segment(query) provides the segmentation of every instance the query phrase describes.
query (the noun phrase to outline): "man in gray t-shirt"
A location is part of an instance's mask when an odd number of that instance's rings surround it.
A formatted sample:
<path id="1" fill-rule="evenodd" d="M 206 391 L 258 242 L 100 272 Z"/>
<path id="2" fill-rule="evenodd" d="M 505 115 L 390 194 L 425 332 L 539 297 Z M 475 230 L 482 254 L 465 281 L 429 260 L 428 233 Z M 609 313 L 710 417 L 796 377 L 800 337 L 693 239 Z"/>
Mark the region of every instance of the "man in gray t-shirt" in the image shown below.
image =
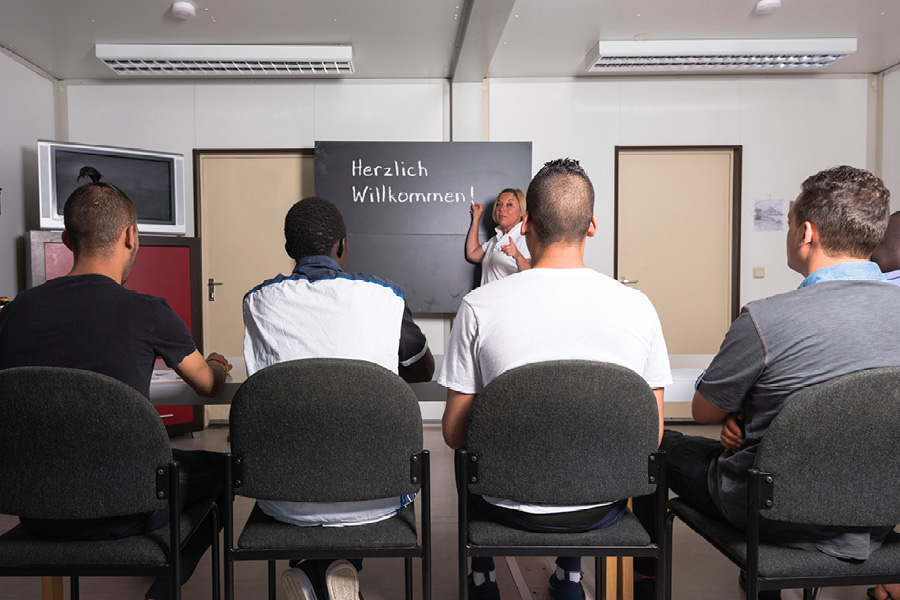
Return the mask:
<path id="1" fill-rule="evenodd" d="M 800 289 L 749 303 L 731 326 L 717 355 L 697 383 L 692 406 L 693 417 L 698 423 L 723 425 L 720 441 L 666 431 L 660 448 L 667 451 L 669 486 L 687 502 L 702 510 L 718 513 L 737 527 L 745 526 L 747 469 L 752 467 L 759 444 L 775 416 L 802 390 L 844 374 L 865 369 L 900 365 L 900 319 L 900 288 L 886 283 L 877 265 L 868 259 L 883 235 L 888 222 L 890 194 L 880 179 L 863 170 L 843 166 L 826 170 L 807 179 L 789 214 L 787 257 L 789 267 L 805 276 Z M 816 549 L 841 558 L 865 559 L 881 542 L 890 529 L 830 528 L 763 522 L 760 530 L 768 541 Z"/>

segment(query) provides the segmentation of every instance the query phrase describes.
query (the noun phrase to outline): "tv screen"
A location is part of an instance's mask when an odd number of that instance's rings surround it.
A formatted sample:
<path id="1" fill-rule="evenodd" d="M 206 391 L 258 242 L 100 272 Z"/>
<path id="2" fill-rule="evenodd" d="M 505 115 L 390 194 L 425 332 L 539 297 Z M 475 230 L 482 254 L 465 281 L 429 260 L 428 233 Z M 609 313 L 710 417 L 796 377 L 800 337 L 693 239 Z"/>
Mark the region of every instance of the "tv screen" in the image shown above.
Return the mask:
<path id="1" fill-rule="evenodd" d="M 79 171 L 88 165 L 102 174 L 102 181 L 118 186 L 132 201 L 137 211 L 139 232 L 183 235 L 187 234 L 184 220 L 183 155 L 152 151 L 46 141 L 42 140 L 38 142 L 41 213 L 41 229 L 61 229 L 63 225 L 63 212 L 65 201 L 76 188 L 91 181 L 85 178 L 78 180 Z"/>

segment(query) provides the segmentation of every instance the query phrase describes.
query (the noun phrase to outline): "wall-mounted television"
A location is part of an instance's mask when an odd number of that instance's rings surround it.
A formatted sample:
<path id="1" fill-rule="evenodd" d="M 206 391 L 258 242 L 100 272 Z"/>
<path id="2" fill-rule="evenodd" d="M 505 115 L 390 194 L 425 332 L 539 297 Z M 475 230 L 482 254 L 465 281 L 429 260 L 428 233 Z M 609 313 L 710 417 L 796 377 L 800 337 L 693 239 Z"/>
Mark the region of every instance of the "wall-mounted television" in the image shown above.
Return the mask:
<path id="1" fill-rule="evenodd" d="M 146 234 L 186 235 L 184 177 L 184 155 L 156 151 L 43 140 L 38 140 L 40 228 L 54 230 L 63 229 L 63 207 L 71 192 L 84 183 L 90 183 L 90 179 L 77 180 L 81 167 L 92 166 L 103 175 L 101 181 L 113 184 L 125 192 L 134 204 L 137 213 L 139 233 Z"/>

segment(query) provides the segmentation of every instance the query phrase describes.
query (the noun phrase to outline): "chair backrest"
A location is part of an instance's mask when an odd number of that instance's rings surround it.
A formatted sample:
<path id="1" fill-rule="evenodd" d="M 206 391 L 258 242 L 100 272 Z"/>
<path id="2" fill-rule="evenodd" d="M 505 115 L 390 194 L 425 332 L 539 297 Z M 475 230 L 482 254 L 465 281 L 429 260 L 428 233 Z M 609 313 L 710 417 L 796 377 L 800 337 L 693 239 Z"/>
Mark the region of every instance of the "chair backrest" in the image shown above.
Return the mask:
<path id="1" fill-rule="evenodd" d="M 259 499 L 316 502 L 354 501 L 393 497 L 417 492 L 420 485 L 411 483 L 411 456 L 422 451 L 422 421 L 417 399 L 408 384 L 395 374 L 375 364 L 358 360 L 326 358 L 315 358 L 285 362 L 267 367 L 248 378 L 233 398 L 230 419 L 232 454 L 240 460 L 240 495 Z"/>
<path id="2" fill-rule="evenodd" d="M 50 367 L 20 367 L 0 371 L 0 513 L 45 519 L 83 519 L 150 512 L 165 506 L 165 501 L 156 498 L 157 469 L 168 465 L 172 460 L 168 437 L 159 415 L 149 401 L 133 388 L 113 378 L 88 371 Z"/>
<path id="3" fill-rule="evenodd" d="M 477 456 L 478 482 L 469 486 L 469 492 L 524 502 L 572 505 L 615 500 L 652 493 L 656 486 L 648 484 L 648 456 L 658 448 L 658 411 L 655 397 L 645 380 L 629 369 L 611 364 L 577 360 L 568 360 L 530 364 L 508 371 L 490 383 L 476 398 L 469 416 L 466 451 Z"/>
<path id="4" fill-rule="evenodd" d="M 760 443 L 754 468 L 773 474 L 772 508 L 760 512 L 765 518 L 789 522 L 846 526 L 894 525 L 900 521 L 900 367 L 860 371 L 836 378 L 801 392 L 778 414 Z"/>

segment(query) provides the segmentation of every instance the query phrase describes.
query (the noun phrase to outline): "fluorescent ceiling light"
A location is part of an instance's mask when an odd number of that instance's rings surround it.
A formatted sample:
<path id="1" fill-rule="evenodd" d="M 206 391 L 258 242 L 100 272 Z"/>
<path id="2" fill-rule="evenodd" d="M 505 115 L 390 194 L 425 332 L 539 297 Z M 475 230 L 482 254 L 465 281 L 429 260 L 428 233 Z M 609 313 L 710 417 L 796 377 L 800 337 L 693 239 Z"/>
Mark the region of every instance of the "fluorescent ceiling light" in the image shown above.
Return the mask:
<path id="1" fill-rule="evenodd" d="M 655 40 L 633 41 L 601 41 L 586 55 L 586 70 L 595 73 L 623 73 L 636 72 L 782 70 L 811 70 L 824 67 L 856 51 L 856 38 L 817 38 L 811 39 L 706 40 Z"/>
<path id="2" fill-rule="evenodd" d="M 352 61 L 352 46 L 309 46 L 239 45 L 158 45 L 96 44 L 96 56 L 120 76 L 250 76 L 254 77 L 287 76 L 315 76 L 349 74 L 354 72 Z"/>

